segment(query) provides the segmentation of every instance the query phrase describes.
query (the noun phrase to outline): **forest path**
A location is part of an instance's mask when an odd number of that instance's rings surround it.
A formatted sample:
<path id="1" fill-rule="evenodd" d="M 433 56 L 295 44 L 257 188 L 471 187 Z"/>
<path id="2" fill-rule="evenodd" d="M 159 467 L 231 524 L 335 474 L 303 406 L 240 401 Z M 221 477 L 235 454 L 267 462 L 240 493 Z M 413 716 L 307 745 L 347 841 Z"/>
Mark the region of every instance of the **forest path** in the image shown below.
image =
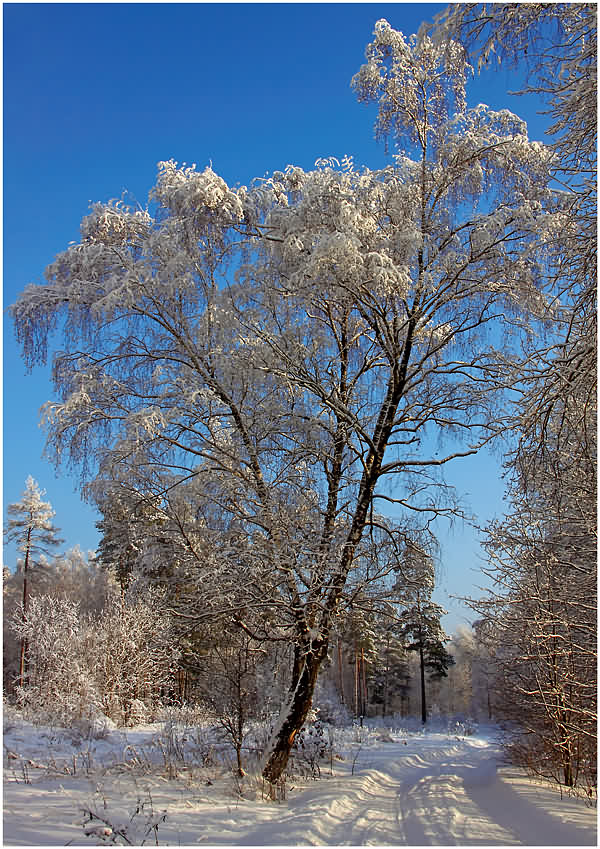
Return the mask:
<path id="1" fill-rule="evenodd" d="M 158 838 L 160 845 L 250 846 L 333 845 L 427 846 L 478 845 L 575 846 L 597 845 L 596 812 L 578 799 L 562 798 L 556 789 L 528 779 L 521 771 L 502 765 L 500 748 L 485 735 L 462 738 L 431 732 L 396 737 L 393 742 L 379 742 L 374 745 L 349 744 L 345 760 L 322 766 L 322 779 L 293 787 L 288 783 L 288 800 L 279 804 L 260 801 L 260 779 L 248 775 L 244 798 L 237 797 L 231 776 L 215 782 L 168 779 L 159 772 L 97 769 L 94 774 L 51 774 L 45 766 L 35 766 L 46 748 L 46 759 L 50 755 L 48 734 L 23 727 L 5 735 L 5 748 L 21 752 L 20 760 L 5 760 L 4 807 L 4 845 L 36 846 L 99 845 L 98 837 L 83 837 L 81 808 L 90 806 L 112 823 L 130 823 L 137 837 L 153 844 L 155 835 L 147 833 L 146 813 L 131 817 L 139 802 L 151 802 L 154 812 L 167 810 L 167 820 L 160 823 Z M 97 744 L 96 758 L 116 751 L 120 734 Z M 139 748 L 145 733 L 150 740 L 152 729 L 128 733 Z"/>
<path id="2" fill-rule="evenodd" d="M 581 816 L 572 800 L 561 800 L 559 793 L 529 781 L 518 771 L 503 767 L 499 772 L 500 750 L 496 745 L 480 738 L 450 740 L 444 735 L 425 735 L 367 750 L 357 758 L 354 775 L 327 778 L 293 798 L 278 818 L 240 836 L 240 843 L 246 845 L 407 845 L 411 846 L 448 845 L 524 845 L 535 846 L 596 845 L 596 831 L 589 828 L 590 816 Z"/>

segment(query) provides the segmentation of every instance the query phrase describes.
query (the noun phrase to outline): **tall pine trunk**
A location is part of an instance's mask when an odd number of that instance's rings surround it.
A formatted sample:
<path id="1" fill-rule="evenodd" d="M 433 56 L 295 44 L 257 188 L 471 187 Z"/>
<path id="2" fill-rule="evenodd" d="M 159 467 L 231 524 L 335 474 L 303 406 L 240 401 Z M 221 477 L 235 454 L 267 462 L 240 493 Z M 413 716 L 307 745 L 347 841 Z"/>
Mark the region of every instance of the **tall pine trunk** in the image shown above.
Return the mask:
<path id="1" fill-rule="evenodd" d="M 343 667 L 342 652 L 341 641 L 339 637 L 337 643 L 338 663 L 339 687 L 340 700 L 342 705 L 346 704 L 345 703 L 345 698 L 343 678 Z"/>
<path id="2" fill-rule="evenodd" d="M 364 653 L 364 647 L 361 647 L 361 667 L 362 677 L 361 681 L 362 685 L 362 704 L 361 715 L 365 717 L 367 713 L 368 701 L 368 693 L 366 679 L 366 665 Z"/>
<path id="3" fill-rule="evenodd" d="M 425 665 L 424 660 L 423 641 L 420 633 L 419 649 L 420 665 L 420 676 L 421 698 L 421 717 L 423 725 L 425 725 L 427 720 L 426 691 L 425 686 Z"/>
<path id="4" fill-rule="evenodd" d="M 28 527 L 23 576 L 22 620 L 24 625 L 27 617 L 28 595 L 28 583 L 27 579 L 31 542 L 31 528 Z M 19 680 L 19 686 L 23 689 L 25 681 L 25 676 L 27 661 L 27 640 L 24 636 L 21 638 L 20 653 Z"/>

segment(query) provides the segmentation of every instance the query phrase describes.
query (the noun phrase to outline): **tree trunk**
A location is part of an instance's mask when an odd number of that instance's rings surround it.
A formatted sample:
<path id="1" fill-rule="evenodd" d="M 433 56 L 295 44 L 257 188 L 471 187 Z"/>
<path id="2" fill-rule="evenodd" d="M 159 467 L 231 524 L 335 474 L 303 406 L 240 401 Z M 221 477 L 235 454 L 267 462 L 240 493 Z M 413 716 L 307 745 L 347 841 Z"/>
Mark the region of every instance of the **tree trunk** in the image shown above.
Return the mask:
<path id="1" fill-rule="evenodd" d="M 23 576 L 22 620 L 24 625 L 26 621 L 28 601 L 28 591 L 27 578 L 31 541 L 31 528 L 28 527 Z M 20 654 L 19 679 L 19 686 L 23 689 L 25 678 L 27 647 L 27 641 L 25 637 L 21 637 Z"/>
<path id="2" fill-rule="evenodd" d="M 354 674 L 354 714 L 357 719 L 360 715 L 359 692 L 359 670 L 358 663 L 359 665 L 358 654 L 358 648 L 355 642 L 355 651 Z"/>
<path id="3" fill-rule="evenodd" d="M 384 681 L 382 705 L 382 716 L 387 716 L 388 704 L 388 691 L 389 683 L 390 663 L 389 656 L 390 642 L 389 635 L 387 635 L 385 660 L 384 675 Z"/>
<path id="4" fill-rule="evenodd" d="M 339 691 L 341 704 L 344 705 L 345 703 L 345 698 L 343 680 L 343 666 L 342 653 L 341 642 L 338 636 L 337 646 L 338 656 Z"/>
<path id="5" fill-rule="evenodd" d="M 242 753 L 242 743 L 236 743 L 235 746 L 236 755 L 237 763 L 237 774 L 240 778 L 245 776 L 245 772 L 243 768 Z"/>
<path id="6" fill-rule="evenodd" d="M 317 650 L 311 650 L 302 654 L 297 648 L 294 666 L 294 673 L 291 686 L 286 715 L 275 734 L 271 743 L 271 751 L 262 773 L 263 777 L 272 784 L 276 783 L 285 771 L 296 734 L 301 730 L 312 704 L 314 690 L 321 663 L 326 654 L 327 648 L 326 643 L 320 645 Z"/>
<path id="7" fill-rule="evenodd" d="M 573 767 L 569 755 L 565 753 L 564 760 L 564 765 L 563 769 L 564 777 L 564 782 L 565 786 L 569 787 L 573 787 L 575 783 L 573 775 Z"/>
<path id="8" fill-rule="evenodd" d="M 362 683 L 362 706 L 361 715 L 366 717 L 368 705 L 368 695 L 366 679 L 366 667 L 364 653 L 364 647 L 361 647 L 361 661 Z"/>
<path id="9" fill-rule="evenodd" d="M 421 716 L 422 722 L 425 726 L 427 719 L 426 697 L 425 682 L 425 670 L 423 646 L 422 640 L 421 638 L 419 645 L 420 667 L 421 700 Z"/>
<path id="10" fill-rule="evenodd" d="M 407 373 L 417 322 L 415 315 L 410 315 L 401 361 L 395 365 L 389 378 L 385 398 L 380 409 L 372 443 L 365 461 L 365 466 L 357 498 L 357 504 L 338 568 L 330 583 L 321 620 L 322 633 L 328 635 L 308 646 L 296 646 L 294 670 L 286 714 L 273 738 L 270 754 L 262 773 L 263 777 L 273 785 L 280 779 L 286 767 L 295 736 L 301 728 L 311 707 L 315 684 L 321 663 L 326 655 L 332 614 L 343 591 L 353 559 L 367 521 L 368 511 L 373 502 L 374 492 L 381 473 L 384 454 L 393 429 L 396 413 L 406 385 Z M 268 491 L 256 462 L 256 475 L 261 489 L 259 493 L 264 504 L 269 504 Z"/>

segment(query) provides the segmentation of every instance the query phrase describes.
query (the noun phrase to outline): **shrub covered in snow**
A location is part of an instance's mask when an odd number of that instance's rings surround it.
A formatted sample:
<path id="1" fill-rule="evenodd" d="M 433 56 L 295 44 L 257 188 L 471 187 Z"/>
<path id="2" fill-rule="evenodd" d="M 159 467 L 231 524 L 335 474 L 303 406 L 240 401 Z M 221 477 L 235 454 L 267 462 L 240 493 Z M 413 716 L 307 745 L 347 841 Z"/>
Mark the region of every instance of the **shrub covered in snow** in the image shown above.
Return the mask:
<path id="1" fill-rule="evenodd" d="M 25 639 L 27 647 L 24 682 L 14 690 L 25 716 L 35 721 L 59 724 L 88 723 L 88 733 L 97 734 L 109 721 L 123 726 L 147 721 L 159 708 L 161 689 L 170 683 L 177 655 L 167 617 L 157 608 L 153 595 L 145 599 L 122 599 L 115 590 L 98 619 L 82 614 L 78 602 L 46 595 L 31 598 L 25 618 L 19 610 L 12 615 L 11 626 L 17 637 Z"/>

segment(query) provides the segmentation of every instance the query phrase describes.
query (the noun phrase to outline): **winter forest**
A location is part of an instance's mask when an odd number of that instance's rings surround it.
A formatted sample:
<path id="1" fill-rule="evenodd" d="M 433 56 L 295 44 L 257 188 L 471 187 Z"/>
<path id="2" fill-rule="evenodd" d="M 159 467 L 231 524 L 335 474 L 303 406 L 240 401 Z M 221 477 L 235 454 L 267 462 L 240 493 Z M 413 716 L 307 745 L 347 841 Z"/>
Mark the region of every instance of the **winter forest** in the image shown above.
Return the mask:
<path id="1" fill-rule="evenodd" d="M 7 507 L 4 537 L 18 544 L 19 558 L 3 574 L 5 844 L 358 844 L 469 845 L 486 844 L 595 845 L 596 765 L 596 6 L 578 3 L 453 4 L 411 37 L 379 19 L 350 85 L 358 101 L 376 107 L 375 134 L 392 153 L 391 164 L 376 170 L 356 166 L 351 157 L 318 159 L 312 171 L 292 165 L 244 185 L 230 185 L 214 170 L 161 160 L 146 206 L 121 200 L 92 203 L 79 237 L 47 265 L 43 284 L 29 284 L 9 310 L 27 368 L 51 362 L 55 397 L 42 407 L 48 453 L 58 468 L 77 477 L 83 497 L 99 511 L 100 546 L 95 553 L 65 548 L 50 497 L 24 467 L 22 498 Z M 474 625 L 445 634 L 442 607 L 434 601 L 440 550 L 434 519 L 466 518 L 461 498 L 443 477 L 446 467 L 491 445 L 503 454 L 506 514 L 484 527 L 488 590 L 470 603 Z M 526 123 L 510 110 L 467 106 L 466 87 L 482 68 L 501 61 L 526 68 L 527 85 L 548 117 L 550 144 L 530 140 Z M 37 832 L 22 825 L 29 799 L 34 801 Z M 382 803 L 365 802 L 370 787 Z"/>

